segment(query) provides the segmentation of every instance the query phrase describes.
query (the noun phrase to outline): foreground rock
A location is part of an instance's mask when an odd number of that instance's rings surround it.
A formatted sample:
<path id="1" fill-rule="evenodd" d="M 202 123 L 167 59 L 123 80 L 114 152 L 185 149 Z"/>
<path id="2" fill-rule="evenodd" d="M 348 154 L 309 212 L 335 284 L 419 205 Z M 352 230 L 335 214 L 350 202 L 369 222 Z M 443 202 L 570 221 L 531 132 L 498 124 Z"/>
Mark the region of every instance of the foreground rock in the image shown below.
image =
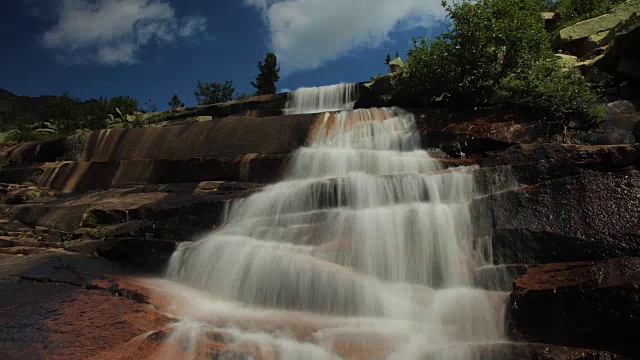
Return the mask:
<path id="1" fill-rule="evenodd" d="M 108 259 L 136 266 L 149 271 L 162 269 L 178 242 L 189 241 L 214 229 L 220 222 L 228 202 L 250 194 L 258 187 L 253 184 L 205 182 L 193 184 L 160 185 L 153 187 L 131 187 L 97 192 L 48 197 L 17 205 L 0 205 L 0 215 L 8 220 L 0 225 L 0 230 L 21 224 L 35 231 L 8 231 L 7 235 L 15 234 L 5 239 L 0 237 L 0 247 L 12 248 L 19 247 L 56 247 L 87 254 L 100 254 Z"/>
<path id="2" fill-rule="evenodd" d="M 43 253 L 25 256 L 12 255 L 0 257 L 0 353 L 1 359 L 63 359 L 67 360 L 94 359 L 109 359 L 130 360 L 168 358 L 174 359 L 187 358 L 190 354 L 183 344 L 169 338 L 176 319 L 155 309 L 157 305 L 161 305 L 167 301 L 152 296 L 155 290 L 144 287 L 142 279 L 130 278 L 131 271 L 98 258 L 56 250 L 49 250 Z M 208 359 L 220 356 L 245 356 L 228 348 L 224 344 L 209 339 L 196 359 Z"/>
<path id="3" fill-rule="evenodd" d="M 237 344 L 231 335 L 219 331 L 207 330 L 190 335 L 181 333 L 175 325 L 178 320 L 165 313 L 184 297 L 187 304 L 192 304 L 194 294 L 179 291 L 175 293 L 165 281 L 130 277 L 131 271 L 98 258 L 56 250 L 49 250 L 43 253 L 25 256 L 0 257 L 0 307 L 3 315 L 0 319 L 0 359 L 110 359 L 131 360 L 165 358 L 170 359 L 252 358 L 271 360 L 275 349 L 263 349 L 252 343 Z M 608 352 L 539 344 L 499 343 L 494 344 L 463 346 L 453 349 L 456 354 L 477 354 L 476 359 L 485 360 L 548 360 L 626 359 Z M 285 318 L 265 318 L 263 313 L 252 313 L 240 308 L 235 312 L 228 310 L 219 313 L 213 308 L 206 308 L 212 314 L 200 313 L 203 321 L 222 326 L 227 320 L 234 324 L 235 316 L 252 320 L 239 323 L 245 326 L 255 326 L 269 332 L 285 329 L 295 329 L 294 333 L 310 342 L 314 332 L 322 329 L 324 322 L 309 314 L 297 313 Z M 365 331 L 363 336 L 354 335 L 342 337 L 333 345 L 336 352 L 345 357 L 364 360 L 386 355 L 391 349 L 385 341 L 376 336 L 367 336 Z M 448 351 L 441 354 L 437 350 L 424 353 L 424 359 L 444 359 L 453 354 Z M 184 346 L 192 341 L 194 346 Z"/>
<path id="4" fill-rule="evenodd" d="M 119 288 L 114 277 L 122 276 L 123 270 L 98 258 L 93 258 L 58 250 L 51 250 L 41 254 L 25 256 L 13 256 L 0 260 L 0 307 L 2 314 L 0 321 L 0 359 L 86 359 L 112 349 L 118 344 L 123 344 L 144 333 L 166 326 L 169 318 L 150 309 L 145 302 L 145 298 L 135 292 Z"/>
<path id="5" fill-rule="evenodd" d="M 511 296 L 509 327 L 511 335 L 518 340 L 535 341 L 556 344 L 603 349 L 621 353 L 634 358 L 640 356 L 635 329 L 640 328 L 640 258 L 620 258 L 598 262 L 564 263 L 545 265 L 533 268 L 515 281 L 515 289 Z"/>

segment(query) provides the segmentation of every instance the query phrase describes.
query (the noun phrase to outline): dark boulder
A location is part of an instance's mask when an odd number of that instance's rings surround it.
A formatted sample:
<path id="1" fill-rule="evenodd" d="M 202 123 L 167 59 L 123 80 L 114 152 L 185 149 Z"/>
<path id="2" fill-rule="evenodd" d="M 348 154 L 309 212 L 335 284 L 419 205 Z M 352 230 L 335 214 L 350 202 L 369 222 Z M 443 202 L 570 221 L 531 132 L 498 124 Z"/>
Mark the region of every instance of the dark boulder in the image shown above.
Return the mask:
<path id="1" fill-rule="evenodd" d="M 97 248 L 97 253 L 106 259 L 142 270 L 149 272 L 159 273 L 163 271 L 166 265 L 176 248 L 176 241 L 157 239 L 150 237 L 132 237 L 130 238 L 118 238 L 108 239 Z"/>
<path id="2" fill-rule="evenodd" d="M 621 258 L 598 262 L 591 262 L 548 264 L 533 268 L 515 281 L 515 289 L 511 296 L 508 325 L 511 336 L 518 340 L 533 341 L 614 351 L 635 358 L 640 357 L 640 351 L 636 329 L 640 328 L 640 258 Z"/>
<path id="3" fill-rule="evenodd" d="M 474 205 L 482 209 L 489 209 L 489 223 L 493 227 L 487 231 L 493 234 L 493 255 L 499 263 L 517 263 L 528 264 L 558 262 L 596 260 L 624 256 L 640 256 L 640 175 L 638 171 L 633 170 L 624 172 L 606 173 L 595 172 L 583 175 L 564 177 L 529 186 L 525 186 L 505 191 L 479 199 Z"/>

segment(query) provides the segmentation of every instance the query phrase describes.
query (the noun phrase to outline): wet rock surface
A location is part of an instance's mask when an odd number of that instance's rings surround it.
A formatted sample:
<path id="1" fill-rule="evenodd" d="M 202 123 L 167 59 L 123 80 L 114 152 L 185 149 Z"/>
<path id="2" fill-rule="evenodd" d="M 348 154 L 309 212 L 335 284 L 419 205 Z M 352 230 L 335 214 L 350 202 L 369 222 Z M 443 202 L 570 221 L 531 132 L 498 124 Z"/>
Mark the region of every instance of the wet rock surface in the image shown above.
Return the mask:
<path id="1" fill-rule="evenodd" d="M 515 339 L 603 349 L 618 352 L 634 358 L 640 356 L 637 344 L 637 333 L 629 330 L 638 328 L 640 320 L 640 258 L 620 258 L 597 262 L 588 262 L 549 264 L 530 269 L 526 274 L 515 281 L 515 287 L 511 297 L 509 328 L 512 335 Z"/>
<path id="2" fill-rule="evenodd" d="M 161 314 L 149 314 L 142 298 L 129 294 L 128 298 L 118 295 L 117 284 L 113 276 L 123 275 L 124 270 L 99 258 L 94 258 L 61 250 L 50 250 L 43 253 L 24 256 L 13 255 L 0 261 L 0 286 L 3 294 L 0 298 L 0 307 L 2 314 L 0 321 L 0 353 L 2 358 L 17 359 L 67 358 L 72 359 L 87 358 L 112 347 L 115 343 L 128 341 L 145 328 L 151 329 L 167 320 Z"/>
<path id="3" fill-rule="evenodd" d="M 0 258 L 0 341 L 0 359 L 150 359 L 185 356 L 185 352 L 178 342 L 172 342 L 167 339 L 172 325 L 176 320 L 166 315 L 155 306 L 164 303 L 157 298 L 152 304 L 150 296 L 156 290 L 145 287 L 143 280 L 131 279 L 132 270 L 111 263 L 101 258 L 72 253 L 62 250 L 50 250 L 41 254 Z M 209 358 L 223 354 L 238 355 L 220 342 L 206 347 Z"/>
<path id="4" fill-rule="evenodd" d="M 538 263 L 595 260 L 624 256 L 640 256 L 640 214 L 638 204 L 640 200 L 640 173 L 633 171 L 610 173 L 598 173 L 560 178 L 534 185 L 521 187 L 492 195 L 485 199 L 490 203 L 486 206 L 492 210 L 494 255 L 499 263 Z"/>

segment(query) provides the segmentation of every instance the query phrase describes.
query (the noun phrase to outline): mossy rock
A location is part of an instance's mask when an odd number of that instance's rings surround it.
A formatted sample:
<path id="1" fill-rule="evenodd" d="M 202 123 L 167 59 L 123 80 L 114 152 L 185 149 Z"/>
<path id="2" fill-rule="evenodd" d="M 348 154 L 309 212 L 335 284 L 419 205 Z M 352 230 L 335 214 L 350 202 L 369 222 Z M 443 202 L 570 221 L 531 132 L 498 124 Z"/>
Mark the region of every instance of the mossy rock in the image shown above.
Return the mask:
<path id="1" fill-rule="evenodd" d="M 558 32 L 553 39 L 551 44 L 554 49 L 558 49 L 570 42 L 582 39 L 586 39 L 593 35 L 612 29 L 628 19 L 635 12 L 640 12 L 640 0 L 630 0 L 612 9 L 610 13 L 606 14 L 587 20 L 578 23 L 563 29 Z"/>

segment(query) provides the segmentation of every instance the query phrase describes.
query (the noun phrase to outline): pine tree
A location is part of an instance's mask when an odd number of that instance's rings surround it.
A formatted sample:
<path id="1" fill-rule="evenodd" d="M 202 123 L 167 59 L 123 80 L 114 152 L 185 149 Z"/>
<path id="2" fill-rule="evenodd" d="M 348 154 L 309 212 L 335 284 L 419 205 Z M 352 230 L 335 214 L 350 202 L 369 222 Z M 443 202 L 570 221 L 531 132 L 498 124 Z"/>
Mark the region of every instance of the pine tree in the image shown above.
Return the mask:
<path id="1" fill-rule="evenodd" d="M 386 66 L 387 65 L 389 73 L 391 72 L 391 69 L 389 65 L 392 59 L 391 60 L 391 56 L 390 53 L 387 53 L 385 61 Z"/>
<path id="2" fill-rule="evenodd" d="M 172 110 L 180 107 L 184 107 L 185 106 L 184 104 L 179 98 L 177 94 L 175 94 L 171 99 L 168 104 Z"/>
<path id="3" fill-rule="evenodd" d="M 280 79 L 279 74 L 280 69 L 277 65 L 277 59 L 275 54 L 270 52 L 265 55 L 264 64 L 261 60 L 258 64 L 258 68 L 260 72 L 256 77 L 256 81 L 250 83 L 256 90 L 255 95 L 259 95 L 276 94 L 276 87 L 275 83 Z"/>

